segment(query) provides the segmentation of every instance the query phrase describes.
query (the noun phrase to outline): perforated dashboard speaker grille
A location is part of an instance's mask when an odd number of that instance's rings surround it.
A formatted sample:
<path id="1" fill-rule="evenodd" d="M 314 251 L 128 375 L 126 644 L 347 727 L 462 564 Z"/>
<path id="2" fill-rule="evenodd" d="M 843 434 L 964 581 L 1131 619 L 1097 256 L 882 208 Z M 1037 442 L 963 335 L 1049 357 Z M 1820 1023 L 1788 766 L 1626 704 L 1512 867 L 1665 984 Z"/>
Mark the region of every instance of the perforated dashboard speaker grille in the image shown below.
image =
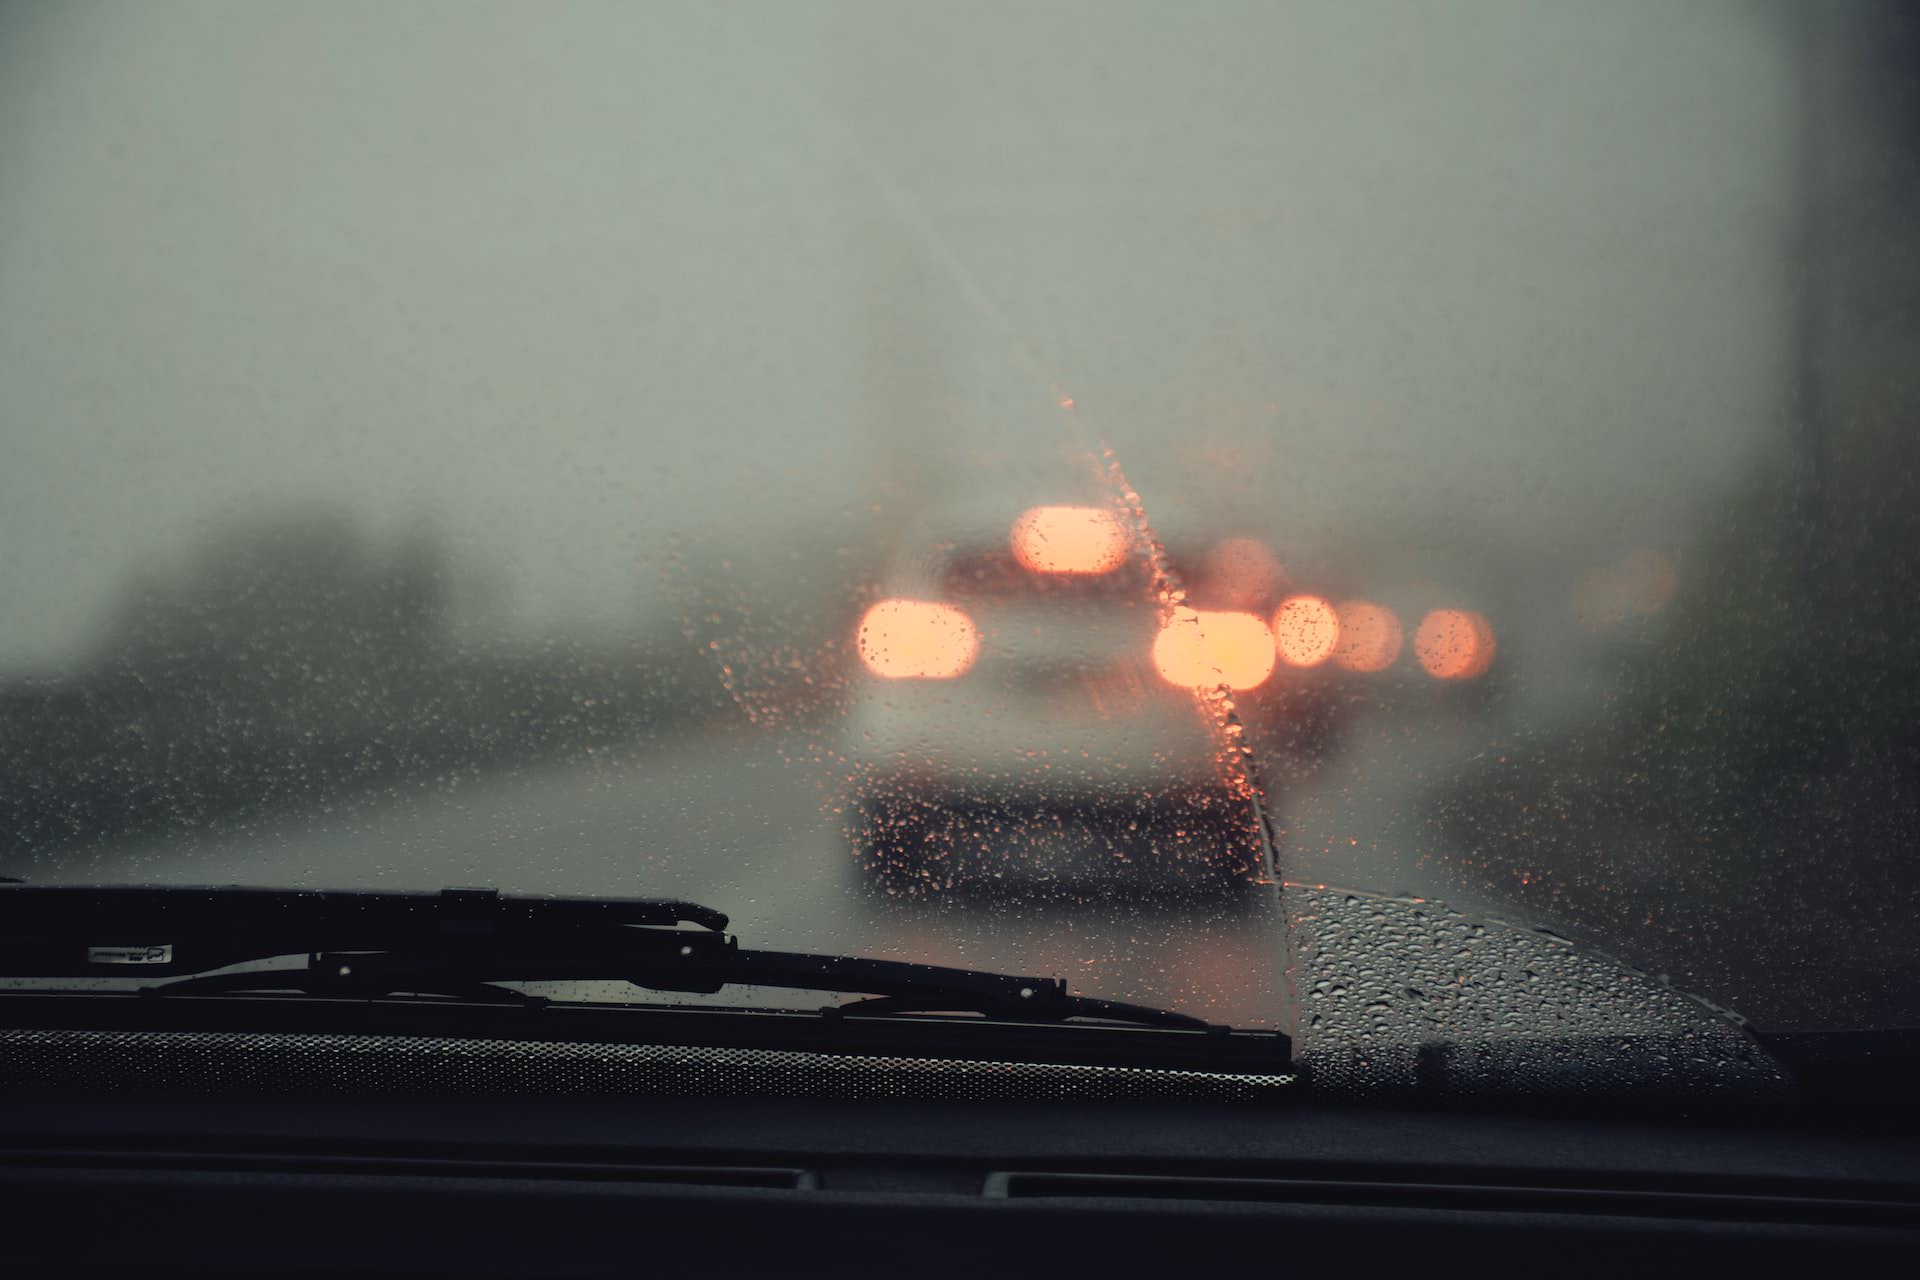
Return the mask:
<path id="1" fill-rule="evenodd" d="M 837 1054 L 748 1048 L 337 1034 L 0 1029 L 0 1086 L 169 1093 L 394 1095 L 557 1094 L 951 1100 L 1171 1100 L 1248 1102 L 1281 1098 L 1296 1081 L 1289 1074 L 1233 1074 L 1171 1069 Z"/>

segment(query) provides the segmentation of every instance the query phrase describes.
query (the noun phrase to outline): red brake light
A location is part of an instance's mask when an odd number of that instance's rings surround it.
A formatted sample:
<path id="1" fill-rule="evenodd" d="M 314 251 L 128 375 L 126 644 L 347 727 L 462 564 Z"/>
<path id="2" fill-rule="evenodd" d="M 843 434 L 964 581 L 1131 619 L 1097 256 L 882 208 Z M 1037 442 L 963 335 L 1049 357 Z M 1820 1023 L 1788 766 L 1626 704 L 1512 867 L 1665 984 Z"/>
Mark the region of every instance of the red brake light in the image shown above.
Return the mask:
<path id="1" fill-rule="evenodd" d="M 856 632 L 856 646 L 862 661 L 873 674 L 888 679 L 953 679 L 968 672 L 977 658 L 980 640 L 977 626 L 965 612 L 947 603 L 890 598 L 871 606 L 863 617 Z"/>
<path id="2" fill-rule="evenodd" d="M 1235 690 L 1252 689 L 1267 680 L 1275 665 L 1276 655 L 1273 634 L 1262 619 L 1249 613 L 1199 611 L 1183 607 L 1163 626 L 1154 643 L 1152 653 L 1157 671 L 1169 683 L 1180 687 L 1211 689 L 1223 684 Z"/>
<path id="3" fill-rule="evenodd" d="M 1419 624 L 1413 639 L 1414 654 L 1424 669 L 1438 680 L 1467 680 L 1483 674 L 1492 662 L 1496 647 L 1491 626 L 1483 615 L 1471 611 L 1447 608 L 1430 611 Z"/>
<path id="4" fill-rule="evenodd" d="M 1332 605 L 1318 596 L 1291 596 L 1280 604 L 1273 617 L 1272 628 L 1280 658 L 1291 666 L 1310 667 L 1321 664 L 1333 655 L 1339 643 L 1341 633 L 1338 613 Z"/>
<path id="5" fill-rule="evenodd" d="M 1354 600 L 1337 605 L 1338 641 L 1332 656 L 1336 664 L 1349 670 L 1368 673 L 1382 671 L 1397 659 L 1403 646 L 1404 634 L 1400 620 L 1386 607 L 1368 601 Z"/>
<path id="6" fill-rule="evenodd" d="M 1032 572 L 1067 574 L 1104 574 L 1119 568 L 1126 560 L 1129 543 L 1126 529 L 1116 512 L 1096 507 L 1076 506 L 1042 506 L 1029 509 L 1014 522 L 1011 533 L 1012 550 L 1017 562 Z"/>
<path id="7" fill-rule="evenodd" d="M 1285 569 L 1271 549 L 1253 538 L 1234 537 L 1216 544 L 1207 556 L 1202 581 L 1208 598 L 1232 609 L 1260 608 L 1286 581 Z"/>

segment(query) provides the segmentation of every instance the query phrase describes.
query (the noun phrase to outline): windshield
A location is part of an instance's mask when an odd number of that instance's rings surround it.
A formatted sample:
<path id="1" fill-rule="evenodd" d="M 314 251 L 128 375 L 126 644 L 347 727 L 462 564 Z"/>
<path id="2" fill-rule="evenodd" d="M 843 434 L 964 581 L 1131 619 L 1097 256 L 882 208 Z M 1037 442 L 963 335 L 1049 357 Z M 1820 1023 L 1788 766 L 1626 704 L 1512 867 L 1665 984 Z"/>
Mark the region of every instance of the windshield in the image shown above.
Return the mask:
<path id="1" fill-rule="evenodd" d="M 1920 497 L 1912 441 L 1920 319 L 1914 17 L 1893 3 L 911 4 L 872 2 L 703 6 L 329 3 L 5 6 L 0 33 L 0 874 L 40 881 L 229 883 L 671 896 L 717 905 L 751 943 L 1062 976 L 1079 992 L 1290 1030 L 1312 985 L 1288 979 L 1290 886 L 1335 886 L 1545 927 L 1770 1027 L 1896 1025 L 1918 1018 L 1915 839 L 1920 835 Z"/>

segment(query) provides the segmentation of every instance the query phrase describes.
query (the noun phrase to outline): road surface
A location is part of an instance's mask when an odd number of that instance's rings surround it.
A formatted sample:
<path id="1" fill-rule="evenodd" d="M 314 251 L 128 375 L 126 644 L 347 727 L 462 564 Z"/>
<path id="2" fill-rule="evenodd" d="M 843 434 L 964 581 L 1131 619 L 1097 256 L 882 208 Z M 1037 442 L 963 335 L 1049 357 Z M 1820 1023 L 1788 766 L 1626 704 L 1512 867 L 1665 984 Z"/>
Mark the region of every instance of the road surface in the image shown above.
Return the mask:
<path id="1" fill-rule="evenodd" d="M 508 891 L 683 897 L 719 907 L 746 945 L 868 954 L 1059 976 L 1083 993 L 1177 1007 L 1241 1026 L 1284 1026 L 1284 934 L 1277 896 L 1266 889 L 1243 901 L 1193 900 L 1126 887 L 1044 905 L 1016 892 L 936 903 L 879 903 L 857 889 L 837 815 L 837 781 L 811 762 L 793 758 L 779 738 L 748 726 L 704 735 L 682 749 L 504 775 L 350 803 L 288 819 L 266 830 L 102 849 L 24 869 L 34 879 L 438 889 L 450 885 L 489 885 Z"/>

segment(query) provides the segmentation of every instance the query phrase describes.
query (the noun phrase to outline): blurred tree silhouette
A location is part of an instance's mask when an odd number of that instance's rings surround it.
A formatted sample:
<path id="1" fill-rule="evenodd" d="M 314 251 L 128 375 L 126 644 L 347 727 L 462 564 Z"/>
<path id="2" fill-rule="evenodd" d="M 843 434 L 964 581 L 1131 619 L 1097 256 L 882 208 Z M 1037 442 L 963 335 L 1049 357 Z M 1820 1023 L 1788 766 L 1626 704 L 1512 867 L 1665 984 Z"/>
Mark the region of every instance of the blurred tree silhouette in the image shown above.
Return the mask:
<path id="1" fill-rule="evenodd" d="M 1617 680 L 1586 724 L 1553 737 L 1508 743 L 1497 766 L 1481 768 L 1442 794 L 1436 818 L 1447 840 L 1510 895 L 1631 959 L 1766 1020 L 1887 1018 L 1894 1009 L 1917 1013 L 1910 974 L 1920 955 L 1911 920 L 1920 874 L 1911 852 L 1920 838 L 1920 593 L 1888 588 L 1909 578 L 1917 544 L 1892 542 L 1885 528 L 1862 529 L 1874 544 L 1842 538 L 1854 568 L 1829 582 L 1818 609 L 1805 591 L 1796 488 L 1791 472 L 1777 468 L 1755 476 L 1684 558 L 1688 583 L 1657 638 L 1620 649 Z"/>
<path id="2" fill-rule="evenodd" d="M 441 548 L 421 534 L 388 551 L 365 544 L 345 521 L 327 515 L 301 514 L 216 532 L 181 573 L 171 579 L 145 578 L 122 607 L 107 646 L 109 659 L 181 714 L 241 718 L 251 732 L 270 742 L 301 736 L 336 740 L 357 734 L 428 692 L 434 660 L 444 658 L 449 578 Z"/>
<path id="3" fill-rule="evenodd" d="M 340 516 L 298 512 L 216 530 L 175 572 L 146 571 L 132 583 L 93 662 L 76 677 L 25 681 L 0 689 L 0 853 L 12 861 L 148 834 L 178 834 L 331 803 L 345 796 L 451 782 L 483 771 L 641 743 L 651 730 L 724 706 L 724 692 L 676 624 L 594 642 L 456 643 L 451 626 L 451 570 L 443 545 L 421 529 L 388 543 L 365 538 Z"/>
<path id="4" fill-rule="evenodd" d="M 1801 238 L 1795 249 L 1794 384 L 1776 456 L 1754 466 L 1680 559 L 1682 591 L 1651 637 L 1617 652 L 1617 673 L 1585 725 L 1546 739 L 1510 743 L 1500 759 L 1443 791 L 1435 818 L 1450 847 L 1557 920 L 1766 1022 L 1898 1023 L 1920 1018 L 1920 933 L 1912 925 L 1920 890 L 1920 580 L 1920 482 L 1911 437 L 1920 408 L 1920 264 L 1911 233 L 1920 204 L 1913 126 L 1920 121 L 1920 27 L 1903 4 L 1871 0 L 1857 5 L 1808 6 L 1789 15 L 1806 36 Z"/>

